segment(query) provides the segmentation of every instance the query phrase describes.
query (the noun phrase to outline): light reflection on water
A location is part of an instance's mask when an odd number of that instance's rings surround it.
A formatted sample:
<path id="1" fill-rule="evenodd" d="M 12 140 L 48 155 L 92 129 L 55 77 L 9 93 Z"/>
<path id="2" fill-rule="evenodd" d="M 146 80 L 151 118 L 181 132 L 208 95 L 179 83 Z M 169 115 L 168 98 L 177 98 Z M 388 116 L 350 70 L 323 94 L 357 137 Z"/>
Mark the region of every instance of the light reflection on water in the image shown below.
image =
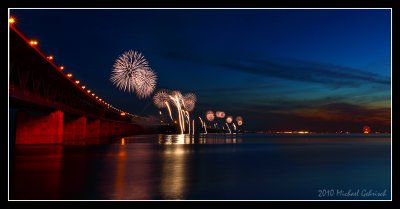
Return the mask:
<path id="1" fill-rule="evenodd" d="M 318 136 L 291 138 L 283 137 L 268 138 L 264 135 L 245 135 L 206 134 L 193 137 L 186 135 L 146 135 L 127 137 L 116 139 L 115 143 L 83 146 L 56 146 L 50 145 L 16 146 L 14 161 L 10 163 L 10 199 L 126 199 L 130 200 L 143 199 L 319 199 L 317 190 L 322 188 L 341 189 L 372 189 L 379 190 L 388 189 L 390 195 L 390 137 L 358 136 L 344 138 L 340 136 Z"/>
<path id="2" fill-rule="evenodd" d="M 187 177 L 186 169 L 188 165 L 188 160 L 186 156 L 185 149 L 181 146 L 167 146 L 163 153 L 163 157 L 161 183 L 161 189 L 160 191 L 163 199 L 185 199 L 186 189 L 186 180 L 187 182 L 186 175 Z"/>
<path id="3" fill-rule="evenodd" d="M 225 134 L 214 133 L 210 134 L 204 134 L 193 136 L 194 135 L 184 134 L 167 135 L 161 134 L 157 135 L 158 140 L 157 141 L 158 144 L 164 144 L 168 145 L 175 144 L 231 144 L 242 143 L 242 134 Z M 121 144 L 130 143 L 142 143 L 140 142 L 146 143 L 149 141 L 148 136 L 142 135 L 140 136 L 135 136 L 122 138 L 120 142 Z"/>

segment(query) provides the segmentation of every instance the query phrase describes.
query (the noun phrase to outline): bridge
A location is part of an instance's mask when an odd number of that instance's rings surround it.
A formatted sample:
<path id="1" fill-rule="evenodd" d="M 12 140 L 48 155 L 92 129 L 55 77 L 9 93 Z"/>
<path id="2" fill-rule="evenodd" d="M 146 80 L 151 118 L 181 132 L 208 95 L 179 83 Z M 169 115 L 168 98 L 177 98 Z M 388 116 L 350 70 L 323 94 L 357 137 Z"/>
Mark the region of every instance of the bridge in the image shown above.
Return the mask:
<path id="1" fill-rule="evenodd" d="M 72 74 L 65 72 L 64 66 L 59 66 L 54 63 L 54 57 L 45 55 L 39 48 L 37 40 L 29 39 L 10 21 L 9 40 L 9 102 L 10 108 L 16 109 L 15 124 L 15 144 L 52 144 L 85 143 L 86 140 L 107 137 L 125 136 L 135 134 L 145 133 L 145 128 L 134 122 L 140 119 L 140 117 L 118 109 L 95 94 L 94 91 L 83 85 L 81 81 L 74 79 Z"/>

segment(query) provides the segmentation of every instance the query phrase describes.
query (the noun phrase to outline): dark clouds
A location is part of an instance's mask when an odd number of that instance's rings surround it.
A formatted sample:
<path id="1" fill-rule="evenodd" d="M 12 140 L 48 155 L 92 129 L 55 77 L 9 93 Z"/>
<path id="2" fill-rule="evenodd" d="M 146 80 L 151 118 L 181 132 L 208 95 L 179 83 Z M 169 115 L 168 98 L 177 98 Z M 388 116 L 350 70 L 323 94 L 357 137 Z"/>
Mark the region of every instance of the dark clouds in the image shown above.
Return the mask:
<path id="1" fill-rule="evenodd" d="M 168 51 L 163 55 L 169 58 L 176 59 L 187 62 L 188 61 L 198 64 L 200 63 L 222 68 L 226 70 L 238 72 L 254 74 L 259 76 L 280 78 L 295 81 L 316 83 L 326 85 L 333 87 L 357 87 L 360 85 L 368 83 L 382 85 L 389 87 L 390 85 L 390 78 L 378 74 L 342 66 L 336 65 L 297 60 L 285 58 L 267 59 L 260 60 L 238 58 L 234 59 L 216 54 L 194 54 L 189 52 L 173 51 Z"/>

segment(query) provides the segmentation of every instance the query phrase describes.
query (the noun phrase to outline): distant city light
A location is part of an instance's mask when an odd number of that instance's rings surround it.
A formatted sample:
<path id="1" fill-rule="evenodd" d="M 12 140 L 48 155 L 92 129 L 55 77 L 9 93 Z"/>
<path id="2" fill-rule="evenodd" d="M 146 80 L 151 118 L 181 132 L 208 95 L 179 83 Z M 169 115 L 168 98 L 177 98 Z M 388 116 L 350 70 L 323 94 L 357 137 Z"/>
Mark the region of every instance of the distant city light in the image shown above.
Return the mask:
<path id="1" fill-rule="evenodd" d="M 69 73 L 68 72 L 67 77 L 71 78 L 73 76 L 71 75 L 73 74 Z"/>
<path id="2" fill-rule="evenodd" d="M 53 60 L 55 58 L 52 56 L 48 56 L 47 59 L 49 60 Z"/>
<path id="3" fill-rule="evenodd" d="M 363 133 L 365 134 L 369 134 L 371 132 L 371 128 L 368 126 L 364 126 L 363 129 Z"/>
<path id="4" fill-rule="evenodd" d="M 64 66 L 60 66 L 60 70 L 64 70 Z"/>
<path id="5" fill-rule="evenodd" d="M 125 116 L 127 114 L 125 112 L 121 112 L 120 114 L 121 116 Z"/>
<path id="6" fill-rule="evenodd" d="M 83 86 L 82 85 L 82 89 L 85 89 L 87 87 Z"/>
<path id="7" fill-rule="evenodd" d="M 75 83 L 78 84 L 81 82 L 78 80 L 76 80 Z"/>
<path id="8" fill-rule="evenodd" d="M 90 93 L 91 91 L 92 90 L 87 90 L 87 93 Z"/>

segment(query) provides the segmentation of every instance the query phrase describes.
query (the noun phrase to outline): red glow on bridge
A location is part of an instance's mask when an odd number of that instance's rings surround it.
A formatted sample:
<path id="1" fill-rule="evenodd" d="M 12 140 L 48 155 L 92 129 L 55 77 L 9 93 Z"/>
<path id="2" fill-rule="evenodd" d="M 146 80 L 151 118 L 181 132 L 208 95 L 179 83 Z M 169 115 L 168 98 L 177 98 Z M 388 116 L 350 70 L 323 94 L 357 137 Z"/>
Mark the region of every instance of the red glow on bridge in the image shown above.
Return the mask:
<path id="1" fill-rule="evenodd" d="M 14 32 L 27 43 L 31 46 L 32 46 L 35 51 L 46 60 L 47 60 L 50 65 L 59 72 L 63 74 L 65 76 L 69 78 L 70 78 L 74 77 L 72 73 L 67 73 L 64 71 L 65 67 L 64 66 L 56 65 L 56 63 L 54 63 L 54 56 L 52 55 L 47 55 L 40 50 L 37 46 L 38 46 L 38 40 L 32 39 L 27 38 L 24 34 L 22 34 L 17 27 L 16 17 L 10 16 L 9 19 L 9 23 L 10 29 Z M 82 83 L 78 80 L 70 79 L 70 82 L 73 82 L 77 88 L 84 92 L 85 91 L 90 95 L 91 92 L 93 97 L 92 99 L 98 103 L 99 104 L 108 108 L 112 107 L 114 111 L 119 113 L 124 111 L 119 109 L 115 108 L 111 105 L 98 97 L 94 98 L 95 95 L 91 90 L 83 90 L 87 87 L 85 86 L 76 85 Z M 135 116 L 129 113 L 124 113 L 127 115 L 133 116 Z"/>

